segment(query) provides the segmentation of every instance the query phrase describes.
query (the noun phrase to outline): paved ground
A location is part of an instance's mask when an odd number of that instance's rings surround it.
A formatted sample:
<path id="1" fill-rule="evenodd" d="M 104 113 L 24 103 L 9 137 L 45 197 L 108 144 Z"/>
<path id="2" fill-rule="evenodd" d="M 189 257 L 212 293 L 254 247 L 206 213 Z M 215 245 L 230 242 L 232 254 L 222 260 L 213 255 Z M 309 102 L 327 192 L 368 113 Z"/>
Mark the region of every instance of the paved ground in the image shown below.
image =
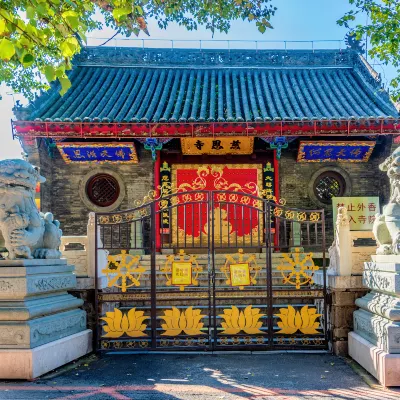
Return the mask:
<path id="1" fill-rule="evenodd" d="M 99 359 L 93 356 L 82 360 L 77 364 L 72 364 L 55 373 L 50 374 L 33 382 L 0 382 L 0 399 L 41 399 L 58 399 L 69 400 L 80 399 L 101 400 L 110 399 L 125 400 L 129 399 L 142 400 L 202 400 L 206 399 L 235 400 L 243 399 L 250 400 L 274 399 L 279 400 L 339 399 L 388 400 L 400 399 L 400 390 L 385 390 L 367 385 L 345 360 L 327 354 L 261 354 L 257 355 L 243 354 L 207 355 L 120 355 L 104 356 Z"/>

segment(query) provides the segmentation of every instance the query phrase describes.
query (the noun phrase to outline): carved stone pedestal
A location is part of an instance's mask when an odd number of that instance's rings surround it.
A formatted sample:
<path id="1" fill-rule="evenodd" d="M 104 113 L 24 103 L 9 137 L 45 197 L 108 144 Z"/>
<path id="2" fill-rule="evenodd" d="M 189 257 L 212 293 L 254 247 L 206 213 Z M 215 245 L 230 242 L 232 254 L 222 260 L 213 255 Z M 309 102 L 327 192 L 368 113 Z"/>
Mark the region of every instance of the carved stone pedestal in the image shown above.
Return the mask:
<path id="1" fill-rule="evenodd" d="M 79 308 L 84 302 L 66 292 L 76 287 L 76 277 L 73 273 L 74 267 L 67 264 L 66 260 L 23 260 L 0 261 L 0 360 L 0 379 L 31 379 L 84 355 L 91 351 L 91 331 L 86 329 L 86 313 Z"/>
<path id="2" fill-rule="evenodd" d="M 356 305 L 361 308 L 354 312 L 354 330 L 349 337 L 349 355 L 380 381 L 384 386 L 400 386 L 400 255 L 372 255 L 372 262 L 365 263 L 365 270 L 363 274 L 364 285 L 373 291 L 365 296 L 356 300 Z"/>

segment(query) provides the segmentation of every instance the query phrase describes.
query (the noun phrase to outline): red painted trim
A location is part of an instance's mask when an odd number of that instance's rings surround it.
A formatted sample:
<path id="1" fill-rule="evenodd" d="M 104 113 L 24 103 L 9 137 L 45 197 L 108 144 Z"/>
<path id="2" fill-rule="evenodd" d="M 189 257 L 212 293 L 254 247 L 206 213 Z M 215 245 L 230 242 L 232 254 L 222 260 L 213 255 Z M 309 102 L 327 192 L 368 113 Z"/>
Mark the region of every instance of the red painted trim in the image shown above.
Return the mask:
<path id="1" fill-rule="evenodd" d="M 235 122 L 172 123 L 95 122 L 37 121 L 12 121 L 16 136 L 21 138 L 38 137 L 72 138 L 76 137 L 89 138 L 126 138 L 167 137 L 171 138 L 190 137 L 197 137 L 201 136 L 208 137 L 226 136 L 228 134 L 243 135 L 255 137 L 272 136 L 315 136 L 323 134 L 333 136 L 364 136 L 380 134 L 400 134 L 400 125 L 396 119 L 388 118 L 384 120 L 373 119 L 356 121 L 350 120 L 308 121 L 283 121 L 249 122 L 233 123 Z"/>
<path id="2" fill-rule="evenodd" d="M 161 160 L 160 151 L 156 151 L 156 159 L 154 163 L 154 188 L 156 195 L 157 199 L 160 195 L 160 188 L 159 190 L 160 182 L 160 174 Z M 160 214 L 156 214 L 156 251 L 159 252 L 161 248 L 161 244 L 160 223 Z M 156 206 L 156 211 L 159 211 L 159 204 L 157 201 Z"/>
<path id="3" fill-rule="evenodd" d="M 274 190 L 277 201 L 279 201 L 280 197 L 280 192 L 279 171 L 279 160 L 278 160 L 276 155 L 277 151 L 275 149 L 273 152 L 273 157 L 274 177 Z M 277 224 L 275 228 L 274 245 L 276 247 L 278 247 L 279 243 L 278 244 L 279 232 L 279 227 Z"/>

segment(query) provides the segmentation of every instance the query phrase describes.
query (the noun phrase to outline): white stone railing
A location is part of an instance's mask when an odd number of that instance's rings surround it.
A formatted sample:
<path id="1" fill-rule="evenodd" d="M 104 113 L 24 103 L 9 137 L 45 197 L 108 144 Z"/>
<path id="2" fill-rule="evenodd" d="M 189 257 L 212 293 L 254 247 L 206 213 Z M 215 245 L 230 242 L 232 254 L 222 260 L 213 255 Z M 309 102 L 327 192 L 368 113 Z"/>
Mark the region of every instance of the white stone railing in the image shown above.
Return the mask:
<path id="1" fill-rule="evenodd" d="M 88 245 L 87 247 L 88 237 L 86 236 L 65 236 L 61 238 L 61 243 L 60 250 L 62 253 L 63 258 L 67 259 L 69 264 L 75 265 L 75 272 L 78 277 L 84 277 L 88 276 Z M 75 245 L 76 248 L 79 244 L 82 249 L 78 249 L 74 248 L 70 249 L 66 248 L 70 245 Z"/>
<path id="2" fill-rule="evenodd" d="M 346 208 L 341 206 L 338 210 L 335 233 L 335 238 L 333 243 L 329 250 L 330 265 L 328 271 L 328 275 L 338 275 L 343 276 L 358 275 L 362 275 L 364 268 L 364 262 L 369 261 L 371 255 L 376 253 L 377 246 L 355 246 L 357 239 L 375 239 L 372 231 L 350 231 L 350 224 Z"/>
<path id="3" fill-rule="evenodd" d="M 95 225 L 94 221 L 95 215 L 92 211 L 89 215 L 87 230 L 87 236 L 62 236 L 60 250 L 62 253 L 62 257 L 67 259 L 68 263 L 75 266 L 75 272 L 78 278 L 94 278 L 96 266 L 95 255 L 96 248 L 95 243 Z M 97 250 L 98 258 L 98 278 L 103 276 L 102 270 L 107 264 L 108 250 Z M 76 249 L 73 247 L 72 249 L 68 249 L 69 245 L 80 245 L 81 249 Z M 99 247 L 101 247 L 100 234 L 98 237 Z"/>

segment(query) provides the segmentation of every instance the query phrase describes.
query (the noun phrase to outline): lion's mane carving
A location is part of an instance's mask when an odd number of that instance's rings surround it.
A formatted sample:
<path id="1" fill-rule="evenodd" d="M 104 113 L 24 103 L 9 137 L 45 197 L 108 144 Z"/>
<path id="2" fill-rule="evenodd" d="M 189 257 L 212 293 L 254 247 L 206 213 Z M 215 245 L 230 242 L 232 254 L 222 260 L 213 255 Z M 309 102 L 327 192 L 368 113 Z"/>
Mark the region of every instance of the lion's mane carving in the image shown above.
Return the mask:
<path id="1" fill-rule="evenodd" d="M 62 233 L 59 228 L 60 222 L 54 219 L 51 213 L 41 214 L 37 208 L 34 199 L 36 186 L 38 182 L 45 182 L 45 178 L 40 175 L 37 169 L 27 162 L 23 160 L 16 159 L 0 161 L 0 229 L 2 233 L 8 253 L 8 259 L 25 258 L 60 258 L 62 253 L 58 250 Z"/>
<path id="2" fill-rule="evenodd" d="M 383 214 L 376 214 L 376 217 L 373 228 L 373 232 L 377 241 L 379 246 L 377 250 L 377 254 L 400 254 L 400 146 L 379 166 L 380 170 L 387 172 L 390 182 L 390 199 L 388 204 L 383 207 Z"/>

